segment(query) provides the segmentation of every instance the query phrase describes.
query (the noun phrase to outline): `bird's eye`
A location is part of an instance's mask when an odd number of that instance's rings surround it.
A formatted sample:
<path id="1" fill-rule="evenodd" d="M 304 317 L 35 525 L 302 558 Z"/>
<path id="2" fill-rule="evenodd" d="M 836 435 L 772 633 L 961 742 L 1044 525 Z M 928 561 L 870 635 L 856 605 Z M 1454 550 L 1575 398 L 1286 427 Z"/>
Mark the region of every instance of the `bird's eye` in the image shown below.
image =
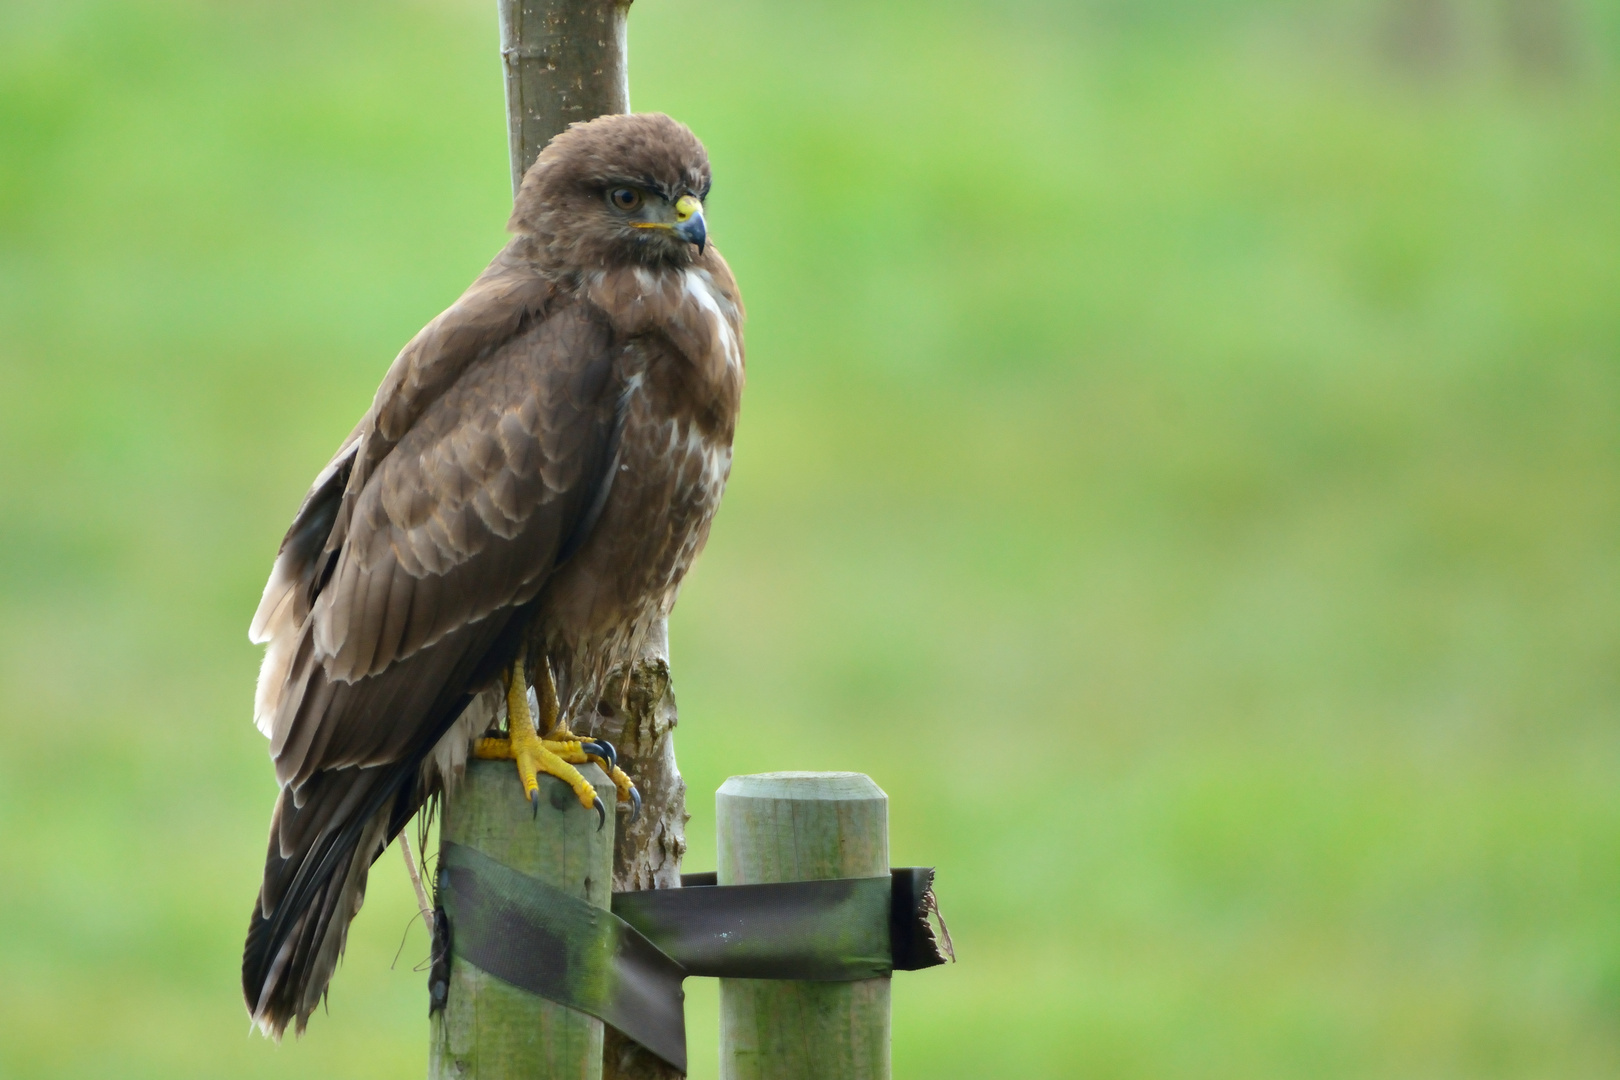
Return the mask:
<path id="1" fill-rule="evenodd" d="M 623 187 L 610 190 L 609 199 L 613 206 L 624 211 L 632 211 L 639 207 L 642 201 L 641 193 L 632 188 Z"/>

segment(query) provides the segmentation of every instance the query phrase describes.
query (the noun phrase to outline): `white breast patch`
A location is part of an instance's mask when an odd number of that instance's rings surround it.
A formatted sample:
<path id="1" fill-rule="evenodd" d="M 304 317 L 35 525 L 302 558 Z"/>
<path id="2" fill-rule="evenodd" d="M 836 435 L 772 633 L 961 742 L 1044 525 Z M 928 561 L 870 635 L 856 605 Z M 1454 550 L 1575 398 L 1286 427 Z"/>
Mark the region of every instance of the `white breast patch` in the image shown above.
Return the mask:
<path id="1" fill-rule="evenodd" d="M 741 366 L 741 356 L 738 342 L 728 317 L 735 315 L 736 307 L 715 288 L 712 277 L 705 269 L 686 269 L 683 274 L 685 291 L 710 319 L 715 327 L 716 338 L 722 345 L 728 366 L 735 368 Z"/>

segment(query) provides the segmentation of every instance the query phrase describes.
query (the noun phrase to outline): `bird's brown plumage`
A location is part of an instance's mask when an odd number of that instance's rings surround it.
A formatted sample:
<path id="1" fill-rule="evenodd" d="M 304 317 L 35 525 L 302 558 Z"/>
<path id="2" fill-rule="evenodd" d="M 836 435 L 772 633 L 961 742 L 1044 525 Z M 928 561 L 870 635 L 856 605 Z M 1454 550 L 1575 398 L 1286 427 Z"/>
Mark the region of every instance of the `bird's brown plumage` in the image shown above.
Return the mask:
<path id="1" fill-rule="evenodd" d="M 269 738 L 279 784 L 263 883 L 244 952 L 243 987 L 249 1012 L 267 1034 L 303 1025 L 325 991 L 363 894 L 367 869 L 492 718 L 490 691 L 521 647 L 550 661 L 565 714 L 585 728 L 609 672 L 634 656 L 648 630 L 669 611 L 681 578 L 702 546 L 727 478 L 743 379 L 740 296 L 723 258 L 665 228 L 637 227 L 605 194 L 621 185 L 646 193 L 642 219 L 686 194 L 706 197 L 710 171 L 702 146 L 686 128 L 662 115 L 631 115 L 576 124 L 550 143 L 524 178 L 509 227 L 514 237 L 460 299 L 419 333 L 394 361 L 366 414 L 313 485 L 285 537 L 250 633 L 267 647 L 255 704 L 255 721 Z"/>

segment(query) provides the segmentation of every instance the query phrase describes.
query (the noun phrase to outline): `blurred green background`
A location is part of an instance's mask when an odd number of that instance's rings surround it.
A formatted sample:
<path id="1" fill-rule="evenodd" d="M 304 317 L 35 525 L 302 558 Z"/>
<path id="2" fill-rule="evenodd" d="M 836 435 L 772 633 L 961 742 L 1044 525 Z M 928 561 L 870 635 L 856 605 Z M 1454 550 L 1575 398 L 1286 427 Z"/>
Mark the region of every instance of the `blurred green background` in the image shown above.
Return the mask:
<path id="1" fill-rule="evenodd" d="M 865 770 L 890 793 L 894 862 L 936 864 L 961 964 L 896 980 L 894 1061 L 897 1077 L 1614 1077 L 1620 1058 L 1620 10 L 1568 0 L 1261 2 L 637 0 L 630 19 L 633 102 L 682 117 L 708 142 L 717 177 L 709 218 L 750 304 L 750 379 L 730 495 L 671 627 L 694 870 L 713 867 L 713 791 L 728 774 L 788 768 Z M 0 20 L 0 1075 L 20 1077 L 398 1077 L 426 1068 L 425 943 L 414 910 L 397 855 L 384 855 L 329 1002 L 304 1039 L 277 1047 L 248 1033 L 236 972 L 275 783 L 249 712 L 258 656 L 244 632 L 285 523 L 403 341 L 458 294 L 501 243 L 509 198 L 494 9 L 486 0 L 3 2 Z M 690 985 L 694 1078 L 715 1076 L 715 989 Z"/>

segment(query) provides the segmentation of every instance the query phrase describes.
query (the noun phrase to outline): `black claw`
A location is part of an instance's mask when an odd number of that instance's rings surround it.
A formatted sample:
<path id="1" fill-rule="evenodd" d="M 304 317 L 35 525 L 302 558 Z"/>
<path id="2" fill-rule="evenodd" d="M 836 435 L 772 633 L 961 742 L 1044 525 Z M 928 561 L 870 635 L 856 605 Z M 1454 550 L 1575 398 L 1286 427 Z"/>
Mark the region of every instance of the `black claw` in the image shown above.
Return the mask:
<path id="1" fill-rule="evenodd" d="M 599 739 L 582 740 L 582 748 L 588 753 L 604 759 L 608 764 L 608 770 L 611 774 L 612 768 L 617 767 L 617 757 L 615 748 L 608 741 Z"/>
<path id="2" fill-rule="evenodd" d="M 602 829 L 605 824 L 606 816 L 605 806 L 599 796 L 593 796 L 593 807 L 596 811 L 599 817 L 598 832 Z"/>
<path id="3" fill-rule="evenodd" d="M 538 787 L 530 793 L 529 800 L 531 804 L 532 813 L 532 817 L 537 820 L 540 801 L 540 791 Z"/>
<path id="4" fill-rule="evenodd" d="M 642 798 L 638 790 L 633 785 L 630 789 L 632 808 L 629 824 L 633 825 L 639 817 L 642 809 Z"/>

